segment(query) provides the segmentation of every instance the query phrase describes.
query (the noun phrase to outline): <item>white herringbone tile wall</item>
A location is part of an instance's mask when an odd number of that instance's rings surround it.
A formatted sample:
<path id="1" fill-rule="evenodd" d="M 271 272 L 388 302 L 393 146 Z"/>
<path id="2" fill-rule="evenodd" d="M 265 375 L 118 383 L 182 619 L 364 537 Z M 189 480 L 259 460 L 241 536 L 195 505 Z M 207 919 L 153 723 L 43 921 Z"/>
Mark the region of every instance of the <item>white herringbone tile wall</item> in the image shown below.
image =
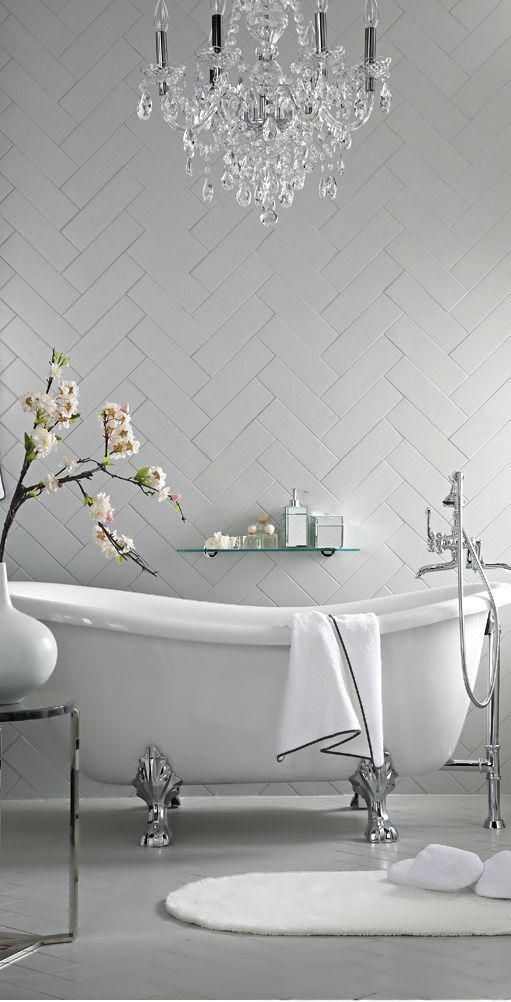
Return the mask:
<path id="1" fill-rule="evenodd" d="M 378 116 L 355 141 L 337 203 L 323 203 L 310 183 L 272 235 L 223 192 L 210 209 L 201 200 L 202 178 L 186 179 L 180 141 L 157 116 L 142 124 L 135 114 L 139 68 L 152 57 L 152 0 L 0 0 L 0 461 L 8 494 L 19 463 L 23 419 L 16 398 L 44 372 L 51 345 L 71 352 L 74 373 L 81 383 L 82 423 L 68 437 L 68 451 L 90 451 L 98 429 L 94 412 L 105 399 L 130 400 L 143 461 L 161 462 L 184 497 L 187 525 L 131 490 L 115 492 L 119 524 L 161 572 L 158 581 L 106 563 L 90 537 L 90 520 L 69 490 L 25 506 L 9 547 L 10 576 L 142 590 L 212 601 L 258 604 L 313 604 L 428 587 L 413 576 L 425 560 L 424 507 L 430 501 L 440 528 L 447 473 L 458 467 L 466 470 L 467 522 L 493 559 L 508 557 L 511 546 L 511 2 L 506 0 L 381 0 L 380 52 L 393 56 L 394 109 L 389 119 Z M 275 514 L 293 485 L 307 490 L 311 507 L 344 512 L 348 541 L 363 551 L 326 560 L 294 555 L 216 559 L 181 557 L 175 546 L 200 544 L 213 529 L 239 531 L 262 509 Z M 10 730 L 6 782 L 15 796 L 53 793 L 51 751 Z M 205 40 L 208 3 L 178 0 L 171 7 L 173 61 L 189 61 Z M 330 5 L 331 34 L 359 57 L 361 0 L 337 0 Z M 441 774 L 403 783 L 402 791 L 458 792 L 480 788 L 482 779 Z M 503 706 L 505 771 L 511 781 L 511 662 L 506 648 Z M 478 754 L 482 737 L 482 715 L 469 714 L 461 751 Z"/>

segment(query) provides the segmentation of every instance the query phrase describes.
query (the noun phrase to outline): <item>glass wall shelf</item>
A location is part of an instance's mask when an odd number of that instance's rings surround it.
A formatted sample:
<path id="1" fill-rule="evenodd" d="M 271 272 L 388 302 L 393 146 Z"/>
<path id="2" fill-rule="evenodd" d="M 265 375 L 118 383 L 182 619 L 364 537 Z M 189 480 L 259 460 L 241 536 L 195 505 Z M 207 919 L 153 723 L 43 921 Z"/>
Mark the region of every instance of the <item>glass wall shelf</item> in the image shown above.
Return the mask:
<path id="1" fill-rule="evenodd" d="M 321 555 L 331 557 L 334 553 L 353 552 L 360 552 L 360 548 L 350 547 L 302 547 L 247 548 L 220 549 L 192 548 L 178 548 L 176 552 L 183 553 L 202 553 L 209 557 L 213 557 L 218 555 L 237 554 L 265 554 L 270 555 L 276 553 L 320 553 Z"/>

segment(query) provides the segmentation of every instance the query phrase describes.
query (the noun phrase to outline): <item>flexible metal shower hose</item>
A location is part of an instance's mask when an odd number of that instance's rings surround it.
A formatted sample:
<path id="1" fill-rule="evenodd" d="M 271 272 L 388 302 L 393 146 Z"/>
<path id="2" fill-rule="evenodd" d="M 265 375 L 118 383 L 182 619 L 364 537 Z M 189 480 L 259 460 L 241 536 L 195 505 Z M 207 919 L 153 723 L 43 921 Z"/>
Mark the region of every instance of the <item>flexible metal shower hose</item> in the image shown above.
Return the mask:
<path id="1" fill-rule="evenodd" d="M 462 480 L 461 475 L 458 479 L 458 489 L 456 499 L 456 513 L 458 521 L 458 545 L 457 562 L 459 626 L 461 661 L 462 672 L 465 689 L 473 705 L 481 709 L 487 708 L 492 698 L 496 683 L 500 659 L 501 643 L 501 629 L 498 611 L 491 587 L 486 576 L 477 551 L 463 527 L 462 516 L 463 504 L 462 489 Z M 494 620 L 495 642 L 491 647 L 493 655 L 493 663 L 490 667 L 490 685 L 484 700 L 478 700 L 469 682 L 466 653 L 464 609 L 463 566 L 463 544 L 464 540 L 466 544 L 487 591 Z"/>

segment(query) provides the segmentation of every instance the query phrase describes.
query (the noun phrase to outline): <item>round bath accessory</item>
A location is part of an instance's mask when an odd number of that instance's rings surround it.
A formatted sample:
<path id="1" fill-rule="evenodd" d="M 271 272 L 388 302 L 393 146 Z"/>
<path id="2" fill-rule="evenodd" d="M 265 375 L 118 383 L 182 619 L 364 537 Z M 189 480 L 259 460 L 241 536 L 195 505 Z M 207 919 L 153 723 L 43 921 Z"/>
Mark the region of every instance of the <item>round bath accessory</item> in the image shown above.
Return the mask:
<path id="1" fill-rule="evenodd" d="M 0 563 L 0 628 L 1 644 L 0 667 L 0 705 L 17 703 L 31 692 L 41 687 L 51 676 L 55 668 L 57 657 L 57 645 L 53 635 L 47 626 L 36 619 L 18 611 L 13 607 L 10 597 L 5 563 Z"/>
<path id="2" fill-rule="evenodd" d="M 166 898 L 166 908 L 171 916 L 185 922 L 217 930 L 275 936 L 390 936 L 394 935 L 427 936 L 503 935 L 511 933 L 511 902 L 479 897 L 470 890 L 453 893 L 439 893 L 418 888 L 398 886 L 387 880 L 385 871 L 251 873 L 207 879 L 188 884 L 173 892 Z"/>

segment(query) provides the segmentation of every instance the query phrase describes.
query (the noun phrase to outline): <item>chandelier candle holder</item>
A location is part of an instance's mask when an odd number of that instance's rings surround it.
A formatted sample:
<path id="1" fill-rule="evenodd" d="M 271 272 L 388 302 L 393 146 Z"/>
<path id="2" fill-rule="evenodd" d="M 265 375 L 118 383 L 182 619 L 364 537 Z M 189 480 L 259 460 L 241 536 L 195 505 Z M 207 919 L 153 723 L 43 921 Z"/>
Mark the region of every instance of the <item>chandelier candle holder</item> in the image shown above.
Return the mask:
<path id="1" fill-rule="evenodd" d="M 345 50 L 341 45 L 330 51 L 327 45 L 327 0 L 315 0 L 314 23 L 306 22 L 300 0 L 233 0 L 228 29 L 224 32 L 225 0 L 211 0 L 211 22 L 210 47 L 198 53 L 193 97 L 187 94 L 185 66 L 168 66 L 167 35 L 171 21 L 164 0 L 159 0 L 155 9 L 156 62 L 143 70 L 137 114 L 143 120 L 150 118 L 153 105 L 151 90 L 156 89 L 164 121 L 173 129 L 182 131 L 187 175 L 191 178 L 196 156 L 204 162 L 203 200 L 209 205 L 215 197 L 210 168 L 220 158 L 222 162 L 221 188 L 233 192 L 240 207 L 257 206 L 262 224 L 272 227 L 277 223 L 279 208 L 289 208 L 310 173 L 319 172 L 319 197 L 334 199 L 344 170 L 343 155 L 351 146 L 353 133 L 367 123 L 374 109 L 377 80 L 380 86 L 379 105 L 383 113 L 390 111 L 391 95 L 388 84 L 390 59 L 376 59 L 376 32 L 378 21 L 377 0 L 365 0 L 363 10 L 364 58 L 353 66 L 345 66 Z M 286 73 L 278 62 L 277 44 L 293 19 L 298 45 L 298 57 Z M 256 42 L 256 62 L 249 66 L 237 41 L 242 14 L 248 30 Z"/>

